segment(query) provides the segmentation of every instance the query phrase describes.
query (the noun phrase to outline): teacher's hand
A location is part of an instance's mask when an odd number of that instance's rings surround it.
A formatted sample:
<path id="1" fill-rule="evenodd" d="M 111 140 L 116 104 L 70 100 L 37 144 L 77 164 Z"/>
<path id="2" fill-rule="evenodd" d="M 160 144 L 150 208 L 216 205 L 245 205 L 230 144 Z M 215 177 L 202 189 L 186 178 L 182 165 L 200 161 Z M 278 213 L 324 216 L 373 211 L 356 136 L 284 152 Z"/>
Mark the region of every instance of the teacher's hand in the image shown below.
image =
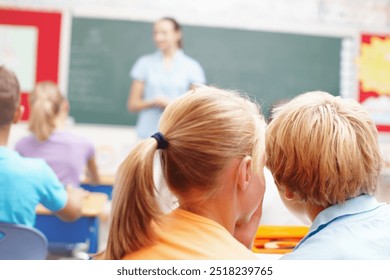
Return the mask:
<path id="1" fill-rule="evenodd" d="M 155 108 L 156 107 L 161 108 L 161 109 L 165 109 L 165 108 L 169 103 L 169 99 L 165 96 L 158 96 L 154 101 Z"/>

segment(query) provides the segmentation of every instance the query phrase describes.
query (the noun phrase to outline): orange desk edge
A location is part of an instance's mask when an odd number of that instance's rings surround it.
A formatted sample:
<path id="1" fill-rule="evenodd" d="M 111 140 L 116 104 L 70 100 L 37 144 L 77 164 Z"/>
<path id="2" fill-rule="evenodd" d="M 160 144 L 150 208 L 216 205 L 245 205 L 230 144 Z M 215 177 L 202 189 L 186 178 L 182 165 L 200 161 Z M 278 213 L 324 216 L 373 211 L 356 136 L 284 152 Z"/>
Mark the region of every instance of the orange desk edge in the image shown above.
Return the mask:
<path id="1" fill-rule="evenodd" d="M 100 181 L 98 185 L 109 185 L 113 186 L 115 181 L 115 176 L 111 175 L 101 175 L 100 177 Z M 82 181 L 83 184 L 90 184 L 88 178 L 84 178 Z M 91 185 L 93 185 L 92 183 Z"/>
<path id="2" fill-rule="evenodd" d="M 105 205 L 108 200 L 108 198 L 107 194 L 101 193 L 89 193 L 87 197 L 85 198 L 84 199 L 82 207 L 82 216 L 98 216 L 102 214 L 104 210 Z M 36 213 L 40 215 L 52 215 L 53 213 L 42 205 L 40 204 L 39 204 L 36 209 Z"/>

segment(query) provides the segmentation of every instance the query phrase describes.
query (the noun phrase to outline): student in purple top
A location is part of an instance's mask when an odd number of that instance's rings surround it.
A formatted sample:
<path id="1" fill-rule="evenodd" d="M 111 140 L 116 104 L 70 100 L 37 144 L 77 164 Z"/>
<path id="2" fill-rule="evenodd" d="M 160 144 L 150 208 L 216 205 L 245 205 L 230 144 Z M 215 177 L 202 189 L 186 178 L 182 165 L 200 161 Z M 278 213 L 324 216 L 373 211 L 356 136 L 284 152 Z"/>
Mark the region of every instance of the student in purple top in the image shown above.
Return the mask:
<path id="1" fill-rule="evenodd" d="M 93 184 L 99 184 L 99 177 L 95 160 L 95 152 L 94 145 L 87 139 L 64 130 L 69 111 L 69 104 L 66 99 L 62 96 L 56 84 L 52 82 L 47 81 L 38 83 L 29 97 L 30 106 L 31 110 L 29 122 L 29 130 L 34 134 L 21 139 L 14 148 L 23 156 L 39 158 L 43 158 L 53 170 L 63 184 L 70 184 L 74 186 L 79 186 L 86 166 L 89 181 Z"/>

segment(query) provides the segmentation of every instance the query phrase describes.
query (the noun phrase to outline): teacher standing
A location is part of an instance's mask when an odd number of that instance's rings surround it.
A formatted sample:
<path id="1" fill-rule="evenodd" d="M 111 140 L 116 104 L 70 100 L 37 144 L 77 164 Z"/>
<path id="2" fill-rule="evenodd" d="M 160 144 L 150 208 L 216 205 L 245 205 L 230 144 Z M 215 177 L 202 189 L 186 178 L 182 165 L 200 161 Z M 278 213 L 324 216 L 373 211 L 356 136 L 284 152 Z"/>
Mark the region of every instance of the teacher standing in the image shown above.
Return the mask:
<path id="1" fill-rule="evenodd" d="M 205 78 L 204 71 L 198 62 L 184 53 L 182 49 L 182 36 L 181 27 L 175 19 L 166 17 L 161 19 L 154 24 L 153 33 L 153 38 L 158 50 L 151 54 L 144 55 L 137 60 L 130 72 L 130 76 L 133 80 L 130 90 L 128 102 L 128 110 L 132 112 L 139 112 L 136 129 L 139 138 L 146 138 L 158 131 L 158 125 L 161 114 L 169 102 L 188 91 L 195 84 L 205 84 Z"/>

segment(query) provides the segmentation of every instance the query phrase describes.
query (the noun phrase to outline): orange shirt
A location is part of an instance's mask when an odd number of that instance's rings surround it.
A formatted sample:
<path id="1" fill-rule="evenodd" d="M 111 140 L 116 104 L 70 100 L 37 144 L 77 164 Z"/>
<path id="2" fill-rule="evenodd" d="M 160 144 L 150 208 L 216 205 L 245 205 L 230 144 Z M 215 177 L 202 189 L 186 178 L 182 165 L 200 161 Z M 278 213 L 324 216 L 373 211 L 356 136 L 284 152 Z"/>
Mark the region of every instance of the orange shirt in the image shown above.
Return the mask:
<path id="1" fill-rule="evenodd" d="M 156 260 L 161 260 L 165 259 L 169 260 L 180 259 L 184 260 L 201 259 L 257 259 L 255 255 L 248 249 L 234 238 L 225 228 L 216 222 L 204 217 L 179 209 L 177 209 L 164 217 L 166 221 L 159 229 L 159 236 L 155 244 L 149 247 L 143 248 L 136 252 L 125 255 L 123 259 Z"/>

